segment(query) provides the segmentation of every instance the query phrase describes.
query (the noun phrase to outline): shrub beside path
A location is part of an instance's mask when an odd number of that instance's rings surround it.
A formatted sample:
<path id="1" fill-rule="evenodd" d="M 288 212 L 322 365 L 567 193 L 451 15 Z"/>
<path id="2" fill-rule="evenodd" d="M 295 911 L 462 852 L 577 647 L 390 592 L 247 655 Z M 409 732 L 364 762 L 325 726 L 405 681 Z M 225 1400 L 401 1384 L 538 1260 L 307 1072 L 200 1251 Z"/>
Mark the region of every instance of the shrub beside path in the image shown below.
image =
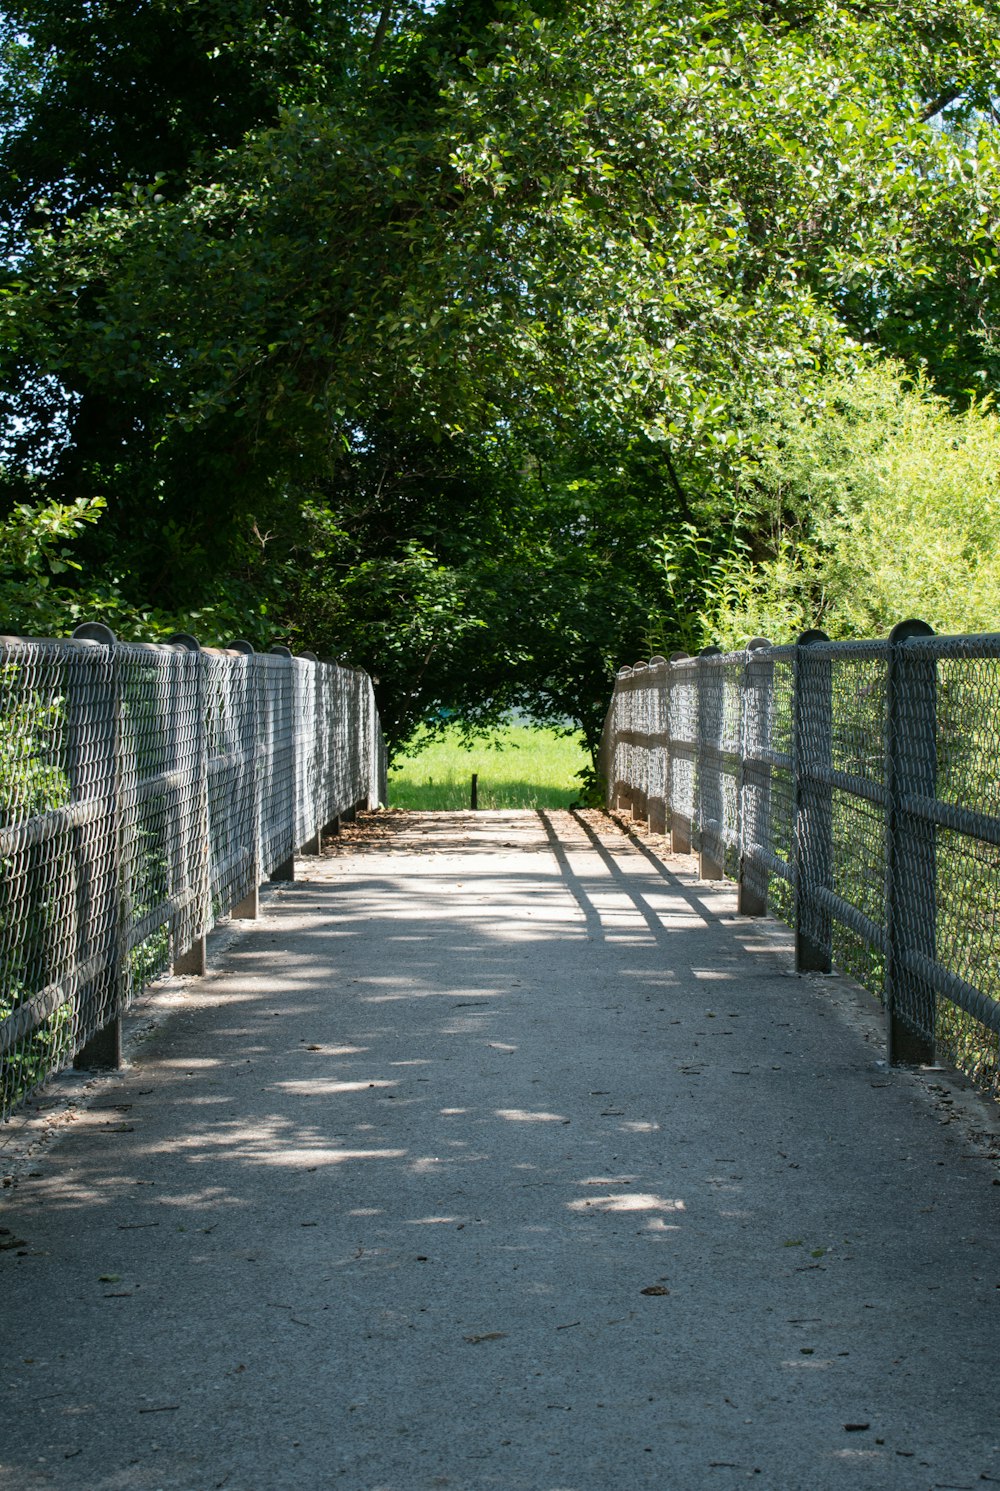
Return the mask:
<path id="1" fill-rule="evenodd" d="M 7 1167 L 1 1233 L 0 1484 L 4 1491 L 313 1491 L 609 1491 L 757 1487 L 778 1491 L 880 1491 L 1000 1485 L 995 1355 L 1000 1297 L 1000 1150 L 992 1109 L 945 1073 L 886 1070 L 874 1011 L 845 980 L 794 976 L 788 937 L 775 925 L 737 917 L 732 887 L 698 882 L 692 861 L 661 856 L 596 813 L 371 814 L 266 896 L 263 916 L 210 945 L 210 976 L 164 985 L 122 1072 L 93 1081 L 47 1140 Z"/>

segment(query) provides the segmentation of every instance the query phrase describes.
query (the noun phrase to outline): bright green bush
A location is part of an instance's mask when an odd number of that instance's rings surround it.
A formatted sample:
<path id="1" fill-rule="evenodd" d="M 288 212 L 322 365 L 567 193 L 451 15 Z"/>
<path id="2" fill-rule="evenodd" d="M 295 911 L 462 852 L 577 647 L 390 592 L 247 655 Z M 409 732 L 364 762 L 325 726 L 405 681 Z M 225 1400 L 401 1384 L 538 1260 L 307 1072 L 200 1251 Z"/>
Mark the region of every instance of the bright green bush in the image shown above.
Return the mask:
<path id="1" fill-rule="evenodd" d="M 1000 616 L 1000 419 L 985 402 L 958 415 L 923 386 L 905 382 L 897 369 L 884 365 L 829 382 L 821 399 L 808 405 L 783 404 L 760 426 L 753 465 L 747 469 L 739 491 L 746 529 L 757 533 L 757 558 L 738 544 L 709 581 L 702 621 L 707 634 L 727 647 L 739 647 L 755 633 L 786 642 L 805 626 L 823 626 L 833 637 L 885 635 L 897 621 L 916 615 L 946 634 L 996 630 Z"/>

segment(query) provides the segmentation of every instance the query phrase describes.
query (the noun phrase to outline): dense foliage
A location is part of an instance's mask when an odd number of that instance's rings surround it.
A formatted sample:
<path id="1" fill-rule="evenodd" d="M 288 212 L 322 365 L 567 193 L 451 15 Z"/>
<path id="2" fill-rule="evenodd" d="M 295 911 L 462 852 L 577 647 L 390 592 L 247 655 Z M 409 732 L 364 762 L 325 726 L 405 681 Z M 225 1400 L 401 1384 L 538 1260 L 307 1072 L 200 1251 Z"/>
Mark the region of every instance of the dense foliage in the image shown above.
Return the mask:
<path id="1" fill-rule="evenodd" d="M 996 421 L 982 406 L 997 382 L 998 151 L 991 94 L 1000 58 L 1000 19 L 995 0 L 737 1 L 723 6 L 680 0 L 454 0 L 373 10 L 329 0 L 140 0 L 128 7 L 15 0 L 3 7 L 0 156 L 6 265 L 0 308 L 6 556 L 34 523 L 44 539 L 5 582 L 6 630 L 34 631 L 96 611 L 126 635 L 195 628 L 207 642 L 239 634 L 351 657 L 379 676 L 382 711 L 394 742 L 446 706 L 474 725 L 515 703 L 579 722 L 594 742 L 614 664 L 650 651 L 822 618 L 835 628 L 881 626 L 915 606 L 946 626 L 981 625 L 996 592 Z M 945 581 L 930 578 L 927 535 L 959 491 L 963 553 L 976 604 L 945 604 Z M 76 524 L 76 572 L 58 546 Z M 910 547 L 884 540 L 905 526 Z"/>
<path id="2" fill-rule="evenodd" d="M 973 405 L 958 416 L 923 386 L 904 385 L 895 369 L 881 368 L 826 382 L 822 403 L 805 408 L 790 400 L 756 435 L 753 474 L 733 488 L 746 507 L 745 531 L 771 531 L 766 553 L 755 562 L 744 544 L 718 559 L 704 585 L 703 623 L 724 645 L 739 646 L 750 634 L 786 639 L 817 623 L 836 637 L 884 636 L 902 616 L 920 616 L 940 632 L 995 631 L 1000 613 L 1000 421 L 991 408 Z"/>

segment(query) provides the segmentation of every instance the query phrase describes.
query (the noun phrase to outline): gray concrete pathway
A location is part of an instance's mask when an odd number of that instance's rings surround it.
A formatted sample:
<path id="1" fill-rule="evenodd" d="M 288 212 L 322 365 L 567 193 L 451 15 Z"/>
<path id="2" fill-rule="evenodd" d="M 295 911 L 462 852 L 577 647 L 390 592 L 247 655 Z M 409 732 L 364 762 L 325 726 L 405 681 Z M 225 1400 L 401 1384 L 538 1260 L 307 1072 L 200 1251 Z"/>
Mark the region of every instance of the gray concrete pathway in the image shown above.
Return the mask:
<path id="1" fill-rule="evenodd" d="M 997 1344 L 1000 1309 L 1000 1179 L 987 1109 L 940 1075 L 886 1071 L 872 1013 L 842 980 L 795 977 L 781 931 L 737 917 L 732 888 L 699 884 L 691 860 L 662 862 L 597 815 L 501 814 L 373 817 L 324 859 L 301 862 L 299 882 L 270 891 L 263 919 L 223 938 L 208 979 L 167 984 L 158 1017 L 123 1072 L 96 1082 L 2 1191 L 0 1270 L 0 1486 L 5 1491 L 431 1491 L 695 1491 L 753 1485 L 775 1491 L 977 1488 L 1000 1483 Z"/>

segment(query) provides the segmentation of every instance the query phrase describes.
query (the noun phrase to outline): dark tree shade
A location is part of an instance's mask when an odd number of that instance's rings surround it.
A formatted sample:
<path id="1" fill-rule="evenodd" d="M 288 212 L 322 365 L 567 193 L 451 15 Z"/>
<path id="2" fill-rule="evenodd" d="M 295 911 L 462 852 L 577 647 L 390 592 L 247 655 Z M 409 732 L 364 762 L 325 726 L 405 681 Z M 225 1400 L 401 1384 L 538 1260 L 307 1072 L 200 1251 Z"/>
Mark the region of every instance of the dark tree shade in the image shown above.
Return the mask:
<path id="1" fill-rule="evenodd" d="M 0 90 L 7 127 L 0 139 L 0 214 L 8 223 L 37 222 L 104 202 L 125 184 L 158 182 L 165 194 L 177 194 L 188 185 L 197 161 L 238 144 L 249 130 L 274 121 L 281 103 L 316 88 L 344 62 L 345 9 L 315 0 L 139 0 L 131 5 L 107 2 L 68 4 L 63 0 L 10 0 L 1 20 L 5 68 Z"/>

